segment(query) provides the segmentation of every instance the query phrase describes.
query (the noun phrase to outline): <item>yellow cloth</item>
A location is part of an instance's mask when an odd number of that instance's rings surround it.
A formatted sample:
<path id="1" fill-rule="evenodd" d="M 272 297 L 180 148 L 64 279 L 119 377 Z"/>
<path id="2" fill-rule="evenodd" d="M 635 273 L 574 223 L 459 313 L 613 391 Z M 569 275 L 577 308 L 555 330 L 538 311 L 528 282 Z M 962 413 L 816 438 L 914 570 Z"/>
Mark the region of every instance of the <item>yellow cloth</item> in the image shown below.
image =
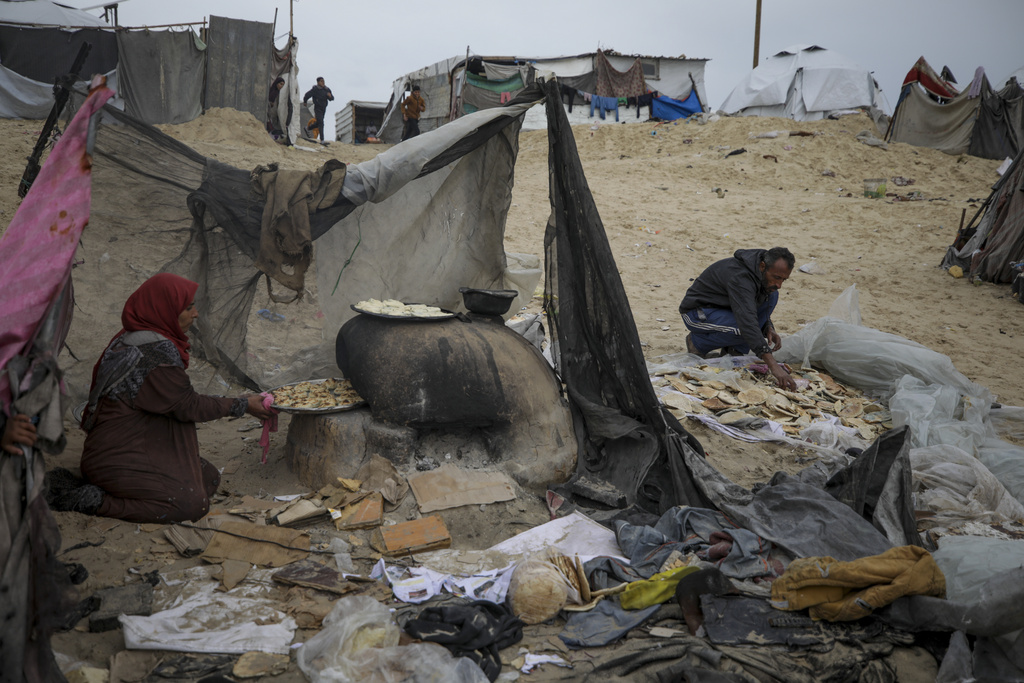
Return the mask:
<path id="1" fill-rule="evenodd" d="M 699 567 L 685 566 L 671 569 L 655 575 L 648 579 L 631 583 L 625 588 L 620 598 L 621 607 L 628 610 L 640 609 L 665 602 L 674 596 L 679 581 L 688 574 L 698 571 Z"/>
<path id="2" fill-rule="evenodd" d="M 880 555 L 863 558 L 850 562 L 840 562 L 830 557 L 801 558 L 792 562 L 783 576 L 774 582 L 772 588 L 772 605 L 778 609 L 792 611 L 808 608 L 811 618 L 832 621 L 846 621 L 859 619 L 903 596 L 916 595 L 945 596 L 945 579 L 940 569 L 928 551 L 916 546 L 904 546 L 891 549 Z"/>
<path id="3" fill-rule="evenodd" d="M 419 119 L 421 114 L 426 108 L 425 100 L 419 93 L 414 91 L 402 102 L 402 111 L 405 117 L 409 119 Z"/>

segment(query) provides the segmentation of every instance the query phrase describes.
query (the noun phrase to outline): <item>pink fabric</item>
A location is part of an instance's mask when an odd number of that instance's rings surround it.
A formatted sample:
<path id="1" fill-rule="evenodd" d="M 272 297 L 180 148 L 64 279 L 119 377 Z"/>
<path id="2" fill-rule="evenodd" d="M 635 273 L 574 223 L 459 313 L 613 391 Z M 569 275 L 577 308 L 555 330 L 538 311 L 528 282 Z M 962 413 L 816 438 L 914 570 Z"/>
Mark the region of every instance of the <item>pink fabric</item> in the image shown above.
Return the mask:
<path id="1" fill-rule="evenodd" d="M 278 431 L 278 427 L 277 410 L 271 407 L 275 398 L 268 392 L 261 393 L 263 406 L 275 414 L 270 419 L 261 421 L 263 429 L 259 443 L 263 450 L 261 465 L 266 463 L 269 451 L 270 439 L 270 433 Z"/>
<path id="2" fill-rule="evenodd" d="M 4 321 L 0 335 L 0 368 L 4 367 L 32 338 L 51 301 L 61 292 L 70 274 L 72 261 L 80 236 L 89 219 L 91 192 L 91 157 L 85 152 L 89 119 L 112 95 L 114 91 L 102 86 L 92 92 L 50 154 L 0 242 L 0 318 Z M 10 399 L 7 374 L 0 376 L 0 400 L 6 412 Z"/>

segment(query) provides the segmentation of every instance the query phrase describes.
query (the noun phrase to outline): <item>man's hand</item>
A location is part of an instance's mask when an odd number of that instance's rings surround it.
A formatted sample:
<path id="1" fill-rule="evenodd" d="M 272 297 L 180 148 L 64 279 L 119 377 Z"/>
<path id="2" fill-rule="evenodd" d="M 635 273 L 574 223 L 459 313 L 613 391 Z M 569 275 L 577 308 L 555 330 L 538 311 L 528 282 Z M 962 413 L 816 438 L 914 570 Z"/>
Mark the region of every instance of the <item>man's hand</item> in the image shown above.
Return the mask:
<path id="1" fill-rule="evenodd" d="M 780 388 L 792 391 L 796 391 L 796 383 L 784 367 L 778 363 L 770 353 L 762 355 L 762 360 L 764 360 L 768 366 L 769 370 L 775 379 Z"/>
<path id="2" fill-rule="evenodd" d="M 27 415 L 19 414 L 12 417 L 7 423 L 3 434 L 0 438 L 0 445 L 5 452 L 15 455 L 22 455 L 21 445 L 34 446 L 36 439 L 36 429 Z"/>
<path id="3" fill-rule="evenodd" d="M 778 334 L 774 328 L 769 328 L 767 334 L 767 341 L 769 342 L 772 352 L 778 351 L 781 347 L 781 338 Z"/>
<path id="4" fill-rule="evenodd" d="M 263 405 L 263 397 L 259 395 L 251 395 L 247 397 L 247 405 L 246 412 L 260 420 L 266 420 L 271 418 L 275 414 Z"/>

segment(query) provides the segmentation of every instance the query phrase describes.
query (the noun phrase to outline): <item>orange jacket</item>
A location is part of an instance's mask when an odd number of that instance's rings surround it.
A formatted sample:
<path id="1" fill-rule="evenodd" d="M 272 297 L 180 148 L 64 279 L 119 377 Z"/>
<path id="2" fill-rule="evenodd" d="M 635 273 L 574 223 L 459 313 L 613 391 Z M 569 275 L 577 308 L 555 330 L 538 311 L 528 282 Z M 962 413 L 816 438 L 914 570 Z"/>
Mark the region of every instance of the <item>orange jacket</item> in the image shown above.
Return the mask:
<path id="1" fill-rule="evenodd" d="M 402 111 L 405 118 L 418 120 L 421 114 L 426 108 L 426 103 L 422 96 L 417 91 L 413 91 L 402 103 Z"/>

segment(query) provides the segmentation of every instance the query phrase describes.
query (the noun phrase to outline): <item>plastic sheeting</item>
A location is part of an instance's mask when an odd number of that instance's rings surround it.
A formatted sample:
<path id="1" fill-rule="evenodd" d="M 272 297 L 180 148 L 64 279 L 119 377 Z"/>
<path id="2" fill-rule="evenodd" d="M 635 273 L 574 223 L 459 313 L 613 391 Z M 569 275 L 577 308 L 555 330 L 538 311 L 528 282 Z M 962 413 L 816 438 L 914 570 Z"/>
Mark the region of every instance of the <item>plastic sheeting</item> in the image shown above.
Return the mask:
<path id="1" fill-rule="evenodd" d="M 190 28 L 184 32 L 164 31 L 122 31 L 117 33 L 121 90 L 126 112 L 149 124 L 177 124 L 190 121 L 202 113 L 202 95 L 206 63 L 206 48 Z"/>
<path id="2" fill-rule="evenodd" d="M 926 448 L 911 449 L 910 456 L 915 482 L 915 507 L 917 511 L 931 513 L 919 521 L 924 528 L 947 527 L 965 521 L 990 523 L 1024 519 L 1024 506 L 1012 497 L 1000 481 L 976 458 L 953 445 L 939 445 Z"/>
<path id="3" fill-rule="evenodd" d="M 684 102 L 664 96 L 653 98 L 652 107 L 652 117 L 665 120 L 673 120 L 687 117 L 693 114 L 702 112 L 702 108 L 694 90 L 690 94 Z"/>
<path id="4" fill-rule="evenodd" d="M 967 152 L 981 100 L 977 98 L 969 98 L 966 91 L 944 104 L 939 104 L 928 96 L 922 89 L 911 84 L 905 87 L 901 94 L 899 106 L 894 113 L 888 140 L 937 149 L 948 154 L 962 154 Z"/>
<path id="5" fill-rule="evenodd" d="M 781 350 L 774 355 L 779 361 L 809 366 L 813 363 L 821 366 L 836 378 L 868 392 L 885 395 L 891 394 L 896 381 L 909 374 L 927 383 L 950 386 L 986 405 L 992 398 L 987 389 L 972 382 L 955 368 L 950 358 L 903 337 L 860 325 L 860 318 L 855 285 L 851 285 L 835 302 L 829 316 L 818 319 L 794 334 L 784 338 Z"/>

